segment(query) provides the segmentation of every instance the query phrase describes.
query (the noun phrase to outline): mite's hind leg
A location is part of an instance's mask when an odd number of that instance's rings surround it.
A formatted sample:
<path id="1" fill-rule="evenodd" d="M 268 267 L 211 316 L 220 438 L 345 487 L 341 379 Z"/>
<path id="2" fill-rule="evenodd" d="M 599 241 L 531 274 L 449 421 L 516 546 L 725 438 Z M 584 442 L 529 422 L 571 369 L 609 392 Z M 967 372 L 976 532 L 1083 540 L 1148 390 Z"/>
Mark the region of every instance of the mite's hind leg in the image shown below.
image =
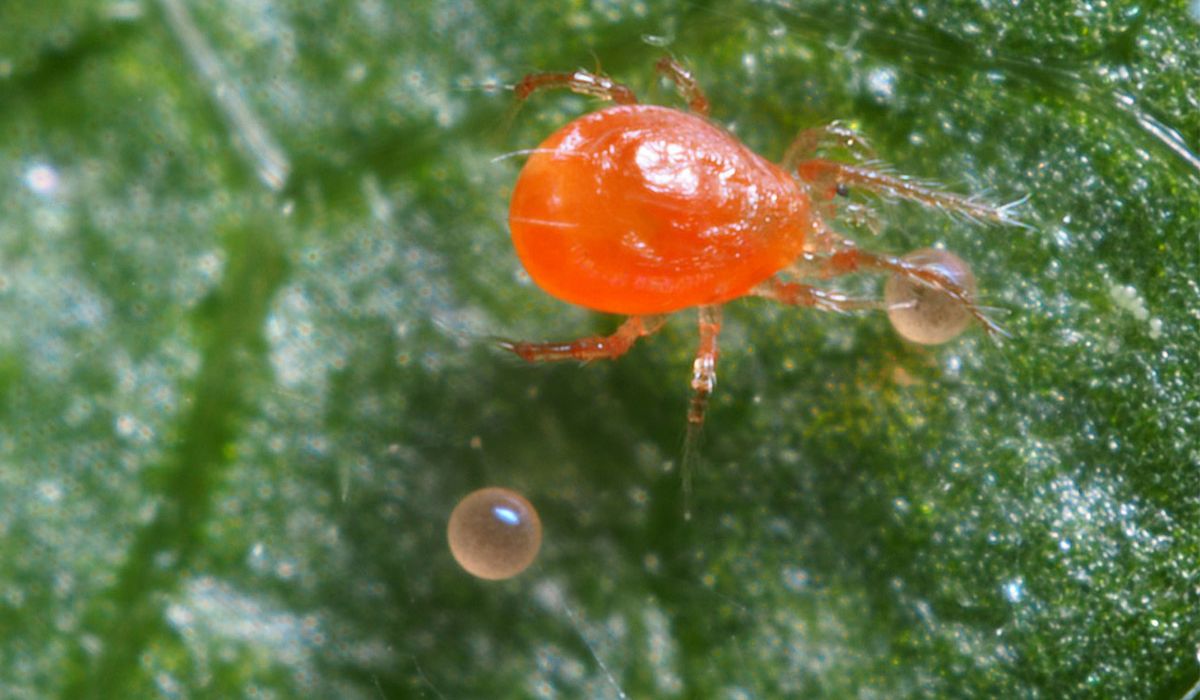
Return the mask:
<path id="1" fill-rule="evenodd" d="M 977 306 L 974 299 L 973 280 L 969 283 L 942 265 L 920 263 L 897 257 L 872 253 L 861 249 L 846 240 L 841 249 L 828 254 L 806 254 L 793 270 L 800 274 L 810 273 L 823 278 L 829 278 L 864 271 L 878 271 L 889 272 L 913 283 L 941 292 L 965 309 L 991 334 L 1003 336 L 1008 335 Z"/>
<path id="2" fill-rule="evenodd" d="M 687 428 L 681 470 L 683 480 L 685 519 L 691 519 L 691 481 L 693 467 L 698 458 L 698 448 L 709 400 L 716 383 L 716 364 L 718 356 L 718 341 L 722 320 L 721 306 L 701 306 L 699 310 L 699 346 L 693 363 L 692 392 L 687 417 Z"/>
<path id="3" fill-rule="evenodd" d="M 630 88 L 613 80 L 605 75 L 582 70 L 571 72 L 552 72 L 527 74 L 513 89 L 518 102 L 522 102 L 537 90 L 551 88 L 564 88 L 580 94 L 592 96 L 624 105 L 637 104 L 638 100 Z"/>
<path id="4" fill-rule="evenodd" d="M 1014 210 L 1023 200 L 1000 206 L 993 205 L 974 197 L 969 197 L 946 191 L 930 183 L 890 172 L 883 168 L 864 165 L 855 165 L 819 158 L 799 161 L 795 166 L 798 177 L 808 184 L 814 198 L 827 200 L 845 192 L 848 187 L 858 187 L 884 196 L 911 200 L 927 207 L 961 215 L 976 221 L 985 221 L 1000 224 L 1021 225 L 1014 215 Z"/>
<path id="5" fill-rule="evenodd" d="M 823 310 L 844 313 L 863 310 L 879 310 L 887 307 L 882 300 L 848 296 L 839 292 L 827 290 L 800 283 L 784 282 L 773 278 L 760 284 L 751 290 L 751 294 L 790 305 L 811 307 Z"/>
<path id="6" fill-rule="evenodd" d="M 679 92 L 688 103 L 690 109 L 697 114 L 707 117 L 709 113 L 709 100 L 691 72 L 684 66 L 669 56 L 665 56 L 656 62 L 656 70 L 670 79 L 676 86 Z"/>
<path id="7" fill-rule="evenodd" d="M 874 151 L 865 137 L 854 129 L 839 121 L 835 121 L 823 126 L 805 129 L 798 134 L 786 150 L 781 165 L 785 171 L 792 171 L 803 161 L 817 155 L 827 148 L 838 148 L 847 149 L 853 158 L 858 161 L 872 160 L 876 157 Z"/>
<path id="8" fill-rule="evenodd" d="M 500 347 L 510 351 L 527 361 L 590 360 L 616 358 L 627 352 L 639 338 L 647 336 L 659 330 L 665 322 L 666 316 L 630 316 L 612 335 L 602 336 L 591 336 L 568 342 L 545 342 L 537 343 L 502 340 L 498 341 Z"/>

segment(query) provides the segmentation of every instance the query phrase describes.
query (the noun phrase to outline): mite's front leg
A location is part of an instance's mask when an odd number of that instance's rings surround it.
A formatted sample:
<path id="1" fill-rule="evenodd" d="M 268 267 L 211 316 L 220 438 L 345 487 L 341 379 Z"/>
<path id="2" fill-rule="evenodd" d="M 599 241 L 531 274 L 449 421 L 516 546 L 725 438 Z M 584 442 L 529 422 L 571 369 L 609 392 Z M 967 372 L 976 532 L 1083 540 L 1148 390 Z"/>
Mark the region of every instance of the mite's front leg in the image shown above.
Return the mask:
<path id="1" fill-rule="evenodd" d="M 524 101 L 536 90 L 551 88 L 565 88 L 577 93 L 591 96 L 621 104 L 637 104 L 638 100 L 631 89 L 605 75 L 582 70 L 571 72 L 553 72 L 528 74 L 513 88 L 518 101 Z"/>

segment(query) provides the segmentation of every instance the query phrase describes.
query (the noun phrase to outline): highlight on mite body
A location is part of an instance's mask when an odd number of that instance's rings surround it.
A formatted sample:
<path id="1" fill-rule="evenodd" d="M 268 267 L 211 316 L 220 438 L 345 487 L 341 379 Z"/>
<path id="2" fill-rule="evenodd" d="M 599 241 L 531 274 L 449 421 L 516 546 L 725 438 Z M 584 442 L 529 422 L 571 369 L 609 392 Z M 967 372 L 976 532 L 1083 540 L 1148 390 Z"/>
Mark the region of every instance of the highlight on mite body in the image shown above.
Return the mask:
<path id="1" fill-rule="evenodd" d="M 690 465 L 715 380 L 722 305 L 751 295 L 790 305 L 840 312 L 885 308 L 898 333 L 918 343 L 944 342 L 960 332 L 972 318 L 991 334 L 1001 331 L 975 302 L 974 279 L 966 265 L 925 254 L 900 257 L 866 251 L 834 228 L 841 213 L 855 223 L 873 224 L 876 214 L 862 203 L 841 201 L 853 190 L 913 202 L 976 222 L 1015 224 L 1014 205 L 997 206 L 895 173 L 878 162 L 864 137 L 840 123 L 801 131 L 777 163 L 760 156 L 708 118 L 709 101 L 689 70 L 669 57 L 661 59 L 656 69 L 675 84 L 691 111 L 639 103 L 632 90 L 604 75 L 584 71 L 528 74 L 514 89 L 520 101 L 539 89 L 562 88 L 615 103 L 569 122 L 532 149 L 514 187 L 508 221 L 514 246 L 526 271 L 540 288 L 567 303 L 627 317 L 612 334 L 559 342 L 500 341 L 500 346 L 529 361 L 590 360 L 620 357 L 638 340 L 660 329 L 669 313 L 696 308 L 700 341 L 693 365 L 683 468 L 685 497 L 690 486 Z M 886 299 L 853 297 L 812 283 L 862 271 L 889 274 Z M 830 149 L 849 154 L 850 163 L 825 157 Z"/>

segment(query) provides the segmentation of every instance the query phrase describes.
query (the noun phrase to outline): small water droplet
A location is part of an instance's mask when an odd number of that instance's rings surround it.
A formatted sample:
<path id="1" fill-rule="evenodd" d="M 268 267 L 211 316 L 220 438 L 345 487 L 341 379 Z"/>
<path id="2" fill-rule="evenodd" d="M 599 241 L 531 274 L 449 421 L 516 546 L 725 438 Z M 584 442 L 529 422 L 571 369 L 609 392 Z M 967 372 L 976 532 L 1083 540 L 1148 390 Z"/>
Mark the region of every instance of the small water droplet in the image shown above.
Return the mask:
<path id="1" fill-rule="evenodd" d="M 60 181 L 58 173 L 52 166 L 42 163 L 32 165 L 25 171 L 24 180 L 27 187 L 36 194 L 44 196 L 53 196 L 59 188 Z"/>
<path id="2" fill-rule="evenodd" d="M 897 79 L 896 71 L 889 67 L 881 67 L 870 71 L 866 80 L 866 86 L 869 93 L 877 102 L 882 103 L 890 101 L 895 95 L 895 90 Z"/>
<path id="3" fill-rule="evenodd" d="M 1018 576 L 1002 584 L 1001 588 L 1003 597 L 1009 602 L 1014 604 L 1020 602 L 1023 597 L 1023 577 Z"/>

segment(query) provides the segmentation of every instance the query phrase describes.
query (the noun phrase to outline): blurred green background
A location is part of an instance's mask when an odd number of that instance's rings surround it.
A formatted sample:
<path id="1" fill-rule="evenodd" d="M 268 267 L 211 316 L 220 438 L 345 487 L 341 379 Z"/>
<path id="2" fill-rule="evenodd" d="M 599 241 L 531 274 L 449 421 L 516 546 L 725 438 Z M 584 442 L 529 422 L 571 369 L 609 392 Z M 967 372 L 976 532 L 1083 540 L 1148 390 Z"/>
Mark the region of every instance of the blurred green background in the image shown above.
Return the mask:
<path id="1" fill-rule="evenodd" d="M 2 0 L 0 10 L 0 690 L 2 698 L 1043 697 L 1191 698 L 1200 675 L 1200 158 L 1200 4 L 1194 2 L 513 2 Z M 857 125 L 896 168 L 1004 202 L 1025 196 L 1026 229 L 972 226 L 903 204 L 882 204 L 883 234 L 855 233 L 868 248 L 896 253 L 940 243 L 972 263 L 985 300 L 1013 337 L 1000 345 L 975 332 L 932 350 L 899 341 L 881 314 L 836 316 L 748 300 L 730 305 L 692 522 L 684 523 L 677 470 L 696 327 L 687 313 L 618 362 L 529 366 L 493 348 L 488 338 L 561 339 L 611 330 L 618 320 L 569 307 L 539 292 L 523 274 L 507 239 L 506 205 L 525 149 L 597 103 L 568 93 L 541 94 L 516 113 L 507 87 L 532 70 L 602 69 L 652 102 L 680 104 L 651 67 L 667 51 L 690 66 L 710 95 L 715 120 L 773 159 L 799 129 L 841 119 Z M 458 498 L 485 484 L 518 488 L 539 508 L 546 540 L 535 567 L 506 583 L 476 581 L 455 565 L 444 542 L 445 520 Z M 842 288 L 875 294 L 881 279 L 860 279 Z"/>

